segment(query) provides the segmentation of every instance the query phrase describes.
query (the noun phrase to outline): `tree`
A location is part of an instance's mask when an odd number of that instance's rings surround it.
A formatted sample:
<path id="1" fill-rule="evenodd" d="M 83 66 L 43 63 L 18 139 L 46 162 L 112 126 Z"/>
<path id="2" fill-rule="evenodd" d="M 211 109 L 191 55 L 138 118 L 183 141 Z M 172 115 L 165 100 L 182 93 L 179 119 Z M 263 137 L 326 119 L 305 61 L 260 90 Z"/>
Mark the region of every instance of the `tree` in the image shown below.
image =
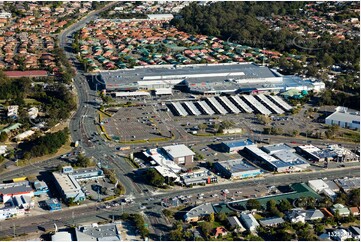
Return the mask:
<path id="1" fill-rule="evenodd" d="M 227 217 L 227 214 L 223 212 L 221 212 L 217 214 L 217 220 L 221 222 L 222 222 L 226 221 Z"/>
<path id="2" fill-rule="evenodd" d="M 8 138 L 8 136 L 6 132 L 1 132 L 0 135 L 0 142 L 5 142 Z"/>
<path id="3" fill-rule="evenodd" d="M 351 190 L 350 195 L 349 193 L 349 198 L 348 203 L 353 206 L 358 206 L 359 208 L 360 204 L 360 188 L 356 189 Z"/>
<path id="4" fill-rule="evenodd" d="M 255 199 L 249 199 L 246 204 L 247 209 L 251 210 L 253 209 L 260 210 L 262 206 L 261 205 L 259 201 Z"/>
<path id="5" fill-rule="evenodd" d="M 276 204 L 275 200 L 272 199 L 267 202 L 267 211 L 273 216 L 275 216 L 282 217 L 283 215 L 278 209 L 276 205 Z"/>
<path id="6" fill-rule="evenodd" d="M 200 226 L 199 224 L 201 230 L 204 235 L 208 238 L 213 229 L 213 224 L 209 222 L 202 222 L 201 224 L 200 222 Z"/>
<path id="7" fill-rule="evenodd" d="M 269 116 L 265 115 L 257 114 L 256 116 L 259 122 L 263 125 L 267 125 L 269 124 L 271 120 Z"/>
<path id="8" fill-rule="evenodd" d="M 215 221 L 215 217 L 214 213 L 210 213 L 212 214 L 209 214 L 207 221 L 208 219 L 208 222 L 213 223 Z"/>
<path id="9" fill-rule="evenodd" d="M 204 123 L 203 123 L 199 125 L 199 129 L 203 131 L 208 127 L 208 125 Z"/>
<path id="10" fill-rule="evenodd" d="M 282 212 L 284 212 L 291 209 L 292 207 L 291 203 L 286 199 L 282 200 L 278 205 L 278 209 Z"/>
<path id="11" fill-rule="evenodd" d="M 153 169 L 148 169 L 145 173 L 145 177 L 147 181 L 149 181 L 150 184 L 154 186 L 161 187 L 163 186 L 165 182 L 165 178 L 159 174 L 156 170 L 152 168 Z"/>
<path id="12" fill-rule="evenodd" d="M 169 218 L 173 217 L 174 216 L 174 212 L 168 209 L 165 209 L 162 211 L 165 216 Z"/>

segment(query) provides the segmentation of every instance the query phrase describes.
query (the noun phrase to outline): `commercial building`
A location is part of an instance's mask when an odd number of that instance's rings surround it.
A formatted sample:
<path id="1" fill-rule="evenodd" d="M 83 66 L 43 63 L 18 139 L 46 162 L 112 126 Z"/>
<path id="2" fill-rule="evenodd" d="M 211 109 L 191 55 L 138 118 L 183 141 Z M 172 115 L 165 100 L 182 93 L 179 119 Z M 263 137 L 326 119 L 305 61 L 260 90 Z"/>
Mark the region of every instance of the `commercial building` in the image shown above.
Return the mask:
<path id="1" fill-rule="evenodd" d="M 194 170 L 181 174 L 180 177 L 184 184 L 184 185 L 189 186 L 195 185 L 208 184 L 217 182 L 217 177 L 212 174 L 211 172 L 204 168 L 199 168 L 201 169 Z"/>
<path id="2" fill-rule="evenodd" d="M 342 179 L 335 179 L 334 181 L 341 189 L 342 190 L 347 193 L 348 192 L 354 189 L 360 188 L 360 177 L 356 177 L 350 178 L 346 177 Z"/>
<path id="3" fill-rule="evenodd" d="M 99 179 L 104 177 L 103 171 L 100 169 L 96 167 L 88 168 L 75 169 L 75 170 L 70 166 L 65 166 L 62 168 L 62 172 L 65 174 L 71 174 L 77 181 L 94 180 Z"/>
<path id="4" fill-rule="evenodd" d="M 296 151 L 303 155 L 311 161 L 316 162 L 332 161 L 334 157 L 334 152 L 330 152 L 323 150 L 320 149 L 316 147 L 311 144 L 307 144 L 309 145 L 305 145 L 296 147 Z"/>
<path id="5" fill-rule="evenodd" d="M 157 165 L 159 166 L 155 166 L 154 168 L 161 176 L 165 178 L 166 181 L 169 181 L 180 182 L 180 180 L 179 175 L 171 170 L 170 168 L 163 166 Z"/>
<path id="6" fill-rule="evenodd" d="M 193 208 L 187 212 L 184 216 L 184 220 L 187 222 L 196 222 L 203 219 L 207 216 L 214 212 L 213 205 L 210 203 L 205 203 Z"/>
<path id="7" fill-rule="evenodd" d="M 294 149 L 282 143 L 278 144 L 276 144 L 264 146 L 261 148 L 267 153 L 280 160 L 287 163 L 288 164 L 292 167 L 292 171 L 300 170 L 304 170 L 308 168 L 310 165 L 301 157 L 296 154 Z"/>
<path id="8" fill-rule="evenodd" d="M 47 208 L 51 211 L 57 211 L 62 209 L 61 204 L 57 199 L 49 199 L 45 201 L 45 204 Z"/>
<path id="9" fill-rule="evenodd" d="M 74 177 L 73 175 L 60 173 L 56 172 L 52 172 L 55 182 L 55 184 L 62 197 L 67 201 L 71 200 L 70 199 L 74 202 L 78 202 L 86 200 L 85 199 L 85 195 L 82 190 L 81 187 Z"/>
<path id="10" fill-rule="evenodd" d="M 9 200 L 12 204 L 12 199 L 15 197 L 25 196 L 30 197 L 30 198 L 34 196 L 34 192 L 33 189 L 28 181 L 24 181 L 26 182 L 18 182 L 14 183 L 0 184 L 0 199 L 3 203 L 7 203 Z"/>
<path id="11" fill-rule="evenodd" d="M 54 232 L 56 233 L 51 236 L 51 241 L 73 241 L 72 238 L 71 233 L 64 231 L 60 231 L 62 232 Z"/>
<path id="12" fill-rule="evenodd" d="M 155 148 L 157 149 L 149 149 L 142 153 L 146 156 L 146 157 L 150 159 L 150 163 L 153 165 L 157 165 L 167 169 L 161 169 L 164 170 L 170 170 L 171 172 L 176 174 L 180 172 L 182 168 L 172 160 L 171 159 L 164 150 L 160 148 Z"/>
<path id="13" fill-rule="evenodd" d="M 162 148 L 171 159 L 173 161 L 177 164 L 184 165 L 189 165 L 193 163 L 193 158 L 195 154 L 194 152 L 185 145 L 184 144 L 180 144 L 178 145 L 166 146 Z"/>
<path id="14" fill-rule="evenodd" d="M 95 223 L 94 224 L 85 226 L 80 226 L 75 229 L 76 240 L 79 241 L 121 241 L 122 239 L 116 224 L 109 224 L 99 225 Z"/>
<path id="15" fill-rule="evenodd" d="M 240 215 L 240 219 L 246 229 L 252 232 L 255 232 L 256 230 L 260 225 L 257 221 L 252 214 L 247 214 L 243 213 Z"/>
<path id="16" fill-rule="evenodd" d="M 240 179 L 254 177 L 260 175 L 261 175 L 261 170 L 248 162 L 244 159 L 236 159 L 234 160 L 230 160 L 218 162 L 213 165 L 215 165 L 215 169 L 224 176 L 229 179 Z"/>
<path id="17" fill-rule="evenodd" d="M 312 180 L 308 181 L 308 183 L 309 187 L 315 191 L 315 192 L 319 194 L 323 194 L 327 196 L 333 200 L 333 201 L 335 200 L 337 196 L 335 192 L 331 189 L 329 188 L 328 184 L 324 181 L 320 179 L 316 179 L 318 180 Z"/>
<path id="18" fill-rule="evenodd" d="M 250 139 L 247 139 L 243 140 L 225 141 L 221 143 L 221 149 L 225 152 L 231 153 L 235 153 L 239 151 L 244 149 L 246 147 L 253 146 L 257 147 L 256 146 Z"/>
<path id="19" fill-rule="evenodd" d="M 39 196 L 39 195 L 48 193 L 49 190 L 47 184 L 43 181 L 36 181 L 33 183 L 34 189 L 34 196 Z"/>
<path id="20" fill-rule="evenodd" d="M 235 93 L 266 92 L 264 91 L 275 92 L 286 91 L 290 89 L 307 90 L 314 90 L 318 91 L 324 87 L 324 83 L 320 82 L 313 82 L 309 80 L 304 80 L 296 76 L 283 76 L 278 72 L 267 67 L 261 66 L 251 63 L 224 63 L 220 64 L 207 64 L 185 65 L 180 66 L 168 65 L 137 67 L 130 69 L 126 69 L 111 71 L 109 70 L 100 72 L 100 80 L 104 83 L 104 88 L 108 91 L 134 91 L 142 89 L 145 90 L 153 90 L 157 88 L 172 88 L 176 86 L 182 87 L 193 93 L 206 94 Z"/>
<path id="21" fill-rule="evenodd" d="M 360 129 L 360 113 L 356 111 L 352 111 L 350 112 L 349 113 L 348 108 L 339 106 L 335 110 L 335 112 L 330 115 L 325 119 L 325 123 L 329 125 L 337 125 L 343 128 L 358 129 Z"/>

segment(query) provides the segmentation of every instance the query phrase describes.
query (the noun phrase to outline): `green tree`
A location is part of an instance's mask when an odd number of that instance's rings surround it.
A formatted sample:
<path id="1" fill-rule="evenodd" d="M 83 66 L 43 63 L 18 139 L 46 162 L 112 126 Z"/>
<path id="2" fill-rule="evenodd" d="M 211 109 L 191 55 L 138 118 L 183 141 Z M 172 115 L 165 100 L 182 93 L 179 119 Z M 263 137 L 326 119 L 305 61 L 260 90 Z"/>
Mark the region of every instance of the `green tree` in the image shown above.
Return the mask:
<path id="1" fill-rule="evenodd" d="M 246 205 L 247 209 L 251 210 L 253 209 L 260 210 L 262 206 L 261 205 L 259 201 L 255 199 L 249 199 L 246 203 Z"/>
<path id="2" fill-rule="evenodd" d="M 215 217 L 214 213 L 210 213 L 212 214 L 209 214 L 207 221 L 208 219 L 208 222 L 213 223 L 215 221 Z"/>
<path id="3" fill-rule="evenodd" d="M 0 142 L 5 142 L 8 138 L 8 136 L 6 132 L 1 132 L 0 135 Z"/>
<path id="4" fill-rule="evenodd" d="M 169 218 L 173 217 L 174 216 L 174 212 L 168 209 L 165 209 L 162 211 L 165 216 Z"/>
<path id="5" fill-rule="evenodd" d="M 351 190 L 350 195 L 349 193 L 349 198 L 348 202 L 351 206 L 355 206 L 359 207 L 360 205 L 360 188 L 356 189 Z"/>
<path id="6" fill-rule="evenodd" d="M 291 209 L 292 207 L 291 203 L 286 199 L 282 200 L 278 205 L 278 209 L 282 212 L 284 212 Z"/>
<path id="7" fill-rule="evenodd" d="M 213 224 L 209 222 L 203 222 L 199 224 L 199 226 L 204 236 L 207 236 L 205 237 L 209 238 L 211 231 L 212 233 L 213 228 Z"/>
<path id="8" fill-rule="evenodd" d="M 150 184 L 154 186 L 161 187 L 164 185 L 165 181 L 164 177 L 159 174 L 155 169 L 148 169 L 145 173 L 145 177 L 147 181 L 149 181 Z"/>

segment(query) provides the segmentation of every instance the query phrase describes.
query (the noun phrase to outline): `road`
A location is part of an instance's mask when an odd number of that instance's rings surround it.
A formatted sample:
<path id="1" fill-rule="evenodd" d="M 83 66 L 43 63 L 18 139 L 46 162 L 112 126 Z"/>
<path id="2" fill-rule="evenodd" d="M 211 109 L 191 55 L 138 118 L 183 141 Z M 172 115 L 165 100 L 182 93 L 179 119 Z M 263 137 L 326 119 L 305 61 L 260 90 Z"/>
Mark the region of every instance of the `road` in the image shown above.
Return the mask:
<path id="1" fill-rule="evenodd" d="M 350 168 L 334 170 L 326 170 L 321 173 L 310 173 L 288 174 L 230 183 L 211 185 L 204 187 L 176 191 L 172 191 L 162 194 L 156 194 L 152 192 L 152 188 L 142 183 L 136 183 L 133 181 L 134 173 L 134 168 L 123 158 L 114 155 L 115 149 L 111 147 L 110 143 L 102 139 L 99 135 L 95 135 L 97 142 L 90 142 L 88 141 L 98 131 L 93 119 L 97 116 L 97 109 L 91 103 L 97 95 L 95 91 L 90 89 L 82 70 L 78 68 L 78 72 L 74 79 L 74 85 L 77 91 L 78 103 L 78 107 L 71 120 L 69 126 L 70 131 L 73 141 L 80 140 L 80 144 L 88 157 L 93 157 L 103 165 L 107 166 L 115 170 L 118 180 L 123 184 L 126 189 L 126 194 L 134 197 L 135 204 L 124 208 L 125 212 L 140 212 L 139 206 L 143 203 L 148 203 L 147 198 L 152 197 L 158 202 L 163 198 L 168 198 L 180 195 L 193 195 L 223 189 L 241 189 L 246 186 L 260 186 L 281 184 L 286 185 L 295 182 L 307 181 L 307 180 L 326 176 L 330 179 L 338 177 L 349 176 L 359 176 L 359 168 Z M 14 231 L 12 226 L 16 225 L 16 234 L 39 232 L 39 226 L 49 229 L 53 227 L 54 222 L 60 227 L 94 221 L 103 221 L 110 218 L 110 215 L 116 214 L 120 214 L 121 208 L 118 207 L 107 210 L 102 209 L 97 210 L 95 204 L 69 208 L 64 208 L 64 210 L 37 216 L 28 216 L 11 220 L 2 221 L 0 225 L 0 234 L 12 236 Z M 161 213 L 162 207 L 153 203 L 144 213 L 147 221 L 149 220 L 151 232 L 157 237 L 160 235 L 164 236 L 169 227 L 165 226 L 169 224 Z M 75 59 L 75 54 L 71 52 L 67 45 L 72 42 L 71 37 L 72 33 L 78 30 L 88 22 L 96 19 L 96 14 L 103 10 L 99 10 L 91 13 L 80 21 L 70 27 L 59 35 L 60 47 L 64 48 L 66 55 L 70 59 Z M 15 175 L 26 174 L 41 170 L 46 170 L 56 166 L 62 162 L 56 159 L 52 159 L 32 166 L 23 167 L 11 172 L 1 175 L 1 179 L 6 179 L 11 178 Z M 203 143 L 212 142 L 214 137 L 207 138 L 194 136 L 184 136 L 179 132 L 176 140 L 169 142 L 164 142 L 164 144 L 177 142 L 186 143 Z M 303 143 L 305 139 L 298 139 L 290 138 L 285 141 L 284 137 L 271 136 L 272 142 L 288 142 L 295 141 Z M 317 144 L 323 141 L 312 141 Z M 113 6 L 114 2 L 108 5 Z"/>
<path id="2" fill-rule="evenodd" d="M 191 195 L 195 196 L 200 193 L 216 192 L 222 189 L 233 189 L 242 190 L 243 187 L 259 187 L 271 185 L 287 185 L 294 182 L 306 182 L 311 179 L 326 177 L 333 179 L 344 176 L 353 177 L 360 177 L 360 172 L 359 167 L 343 169 L 327 170 L 323 172 L 317 173 L 284 174 L 280 175 L 251 180 L 244 180 L 232 183 L 208 185 L 204 187 L 200 187 L 184 190 L 174 191 L 167 193 L 154 195 L 150 195 L 146 197 L 139 195 L 134 197 L 135 204 L 126 206 L 122 209 L 120 206 L 109 209 L 96 209 L 96 204 L 85 206 L 66 208 L 64 210 L 51 213 L 45 215 L 31 216 L 2 221 L 0 227 L 0 234 L 5 235 L 12 236 L 14 231 L 12 226 L 15 224 L 17 234 L 36 232 L 39 230 L 38 225 L 47 229 L 52 229 L 55 221 L 58 227 L 69 226 L 73 224 L 80 224 L 86 222 L 97 222 L 111 219 L 113 215 L 119 215 L 123 211 L 129 213 L 140 212 L 139 206 L 144 203 L 148 203 L 152 207 L 144 212 L 152 221 L 152 226 L 157 239 L 161 233 L 166 231 L 168 222 L 158 221 L 165 218 L 161 215 L 162 207 L 154 203 L 159 203 L 160 199 L 166 198 L 170 198 L 181 195 Z M 153 197 L 155 201 L 149 202 L 148 200 L 149 197 Z"/>

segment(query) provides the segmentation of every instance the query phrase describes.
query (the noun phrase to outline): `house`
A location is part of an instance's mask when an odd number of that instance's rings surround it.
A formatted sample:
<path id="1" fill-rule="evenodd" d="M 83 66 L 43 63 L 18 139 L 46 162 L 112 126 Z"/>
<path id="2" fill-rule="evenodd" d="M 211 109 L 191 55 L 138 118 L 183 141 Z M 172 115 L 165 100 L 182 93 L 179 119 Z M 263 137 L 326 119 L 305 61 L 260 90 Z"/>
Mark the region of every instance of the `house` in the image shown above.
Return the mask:
<path id="1" fill-rule="evenodd" d="M 240 218 L 243 224 L 246 229 L 252 232 L 255 232 L 256 230 L 260 225 L 257 221 L 252 214 L 248 214 L 242 213 L 240 216 Z"/>
<path id="2" fill-rule="evenodd" d="M 353 239 L 358 240 L 360 240 L 360 227 L 352 226 L 350 226 L 348 230 L 351 234 Z"/>
<path id="3" fill-rule="evenodd" d="M 334 215 L 338 212 L 339 215 L 344 217 L 349 215 L 350 214 L 350 210 L 345 206 L 342 204 L 334 204 L 331 208 L 331 210 Z"/>
<path id="4" fill-rule="evenodd" d="M 360 211 L 359 207 L 350 207 L 349 209 L 352 215 L 357 216 L 359 216 L 360 215 Z"/>
<path id="5" fill-rule="evenodd" d="M 339 229 L 335 230 L 331 232 L 329 233 L 331 233 L 331 237 L 333 240 L 340 241 L 344 241 L 348 239 L 352 238 L 352 237 L 351 233 L 344 229 Z"/>
<path id="6" fill-rule="evenodd" d="M 207 216 L 214 212 L 214 209 L 211 203 L 205 203 L 193 208 L 184 215 L 184 220 L 187 222 L 196 222 L 203 219 Z"/>
<path id="7" fill-rule="evenodd" d="M 224 227 L 220 226 L 220 227 L 215 228 L 214 235 L 215 238 L 219 238 L 219 237 L 223 238 L 222 237 L 227 235 L 227 231 Z"/>
<path id="8" fill-rule="evenodd" d="M 93 223 L 95 224 L 84 226 L 80 226 L 75 229 L 76 240 L 79 241 L 121 241 L 121 235 L 116 225 L 117 224 L 110 224 L 98 225 L 97 223 Z"/>
<path id="9" fill-rule="evenodd" d="M 260 225 L 264 227 L 275 227 L 285 222 L 283 218 L 279 217 L 270 217 L 272 218 L 267 218 L 259 220 Z"/>
<path id="10" fill-rule="evenodd" d="M 324 215 L 320 210 L 316 209 L 305 210 L 301 208 L 293 208 L 295 209 L 291 209 L 287 214 L 287 218 L 291 223 L 295 223 L 300 222 L 304 223 L 307 221 L 312 221 L 316 220 L 321 219 L 325 216 Z"/>
<path id="11" fill-rule="evenodd" d="M 231 216 L 233 217 L 228 217 L 227 219 L 231 229 L 236 232 L 244 232 L 246 230 L 243 226 L 239 220 L 236 216 Z"/>

